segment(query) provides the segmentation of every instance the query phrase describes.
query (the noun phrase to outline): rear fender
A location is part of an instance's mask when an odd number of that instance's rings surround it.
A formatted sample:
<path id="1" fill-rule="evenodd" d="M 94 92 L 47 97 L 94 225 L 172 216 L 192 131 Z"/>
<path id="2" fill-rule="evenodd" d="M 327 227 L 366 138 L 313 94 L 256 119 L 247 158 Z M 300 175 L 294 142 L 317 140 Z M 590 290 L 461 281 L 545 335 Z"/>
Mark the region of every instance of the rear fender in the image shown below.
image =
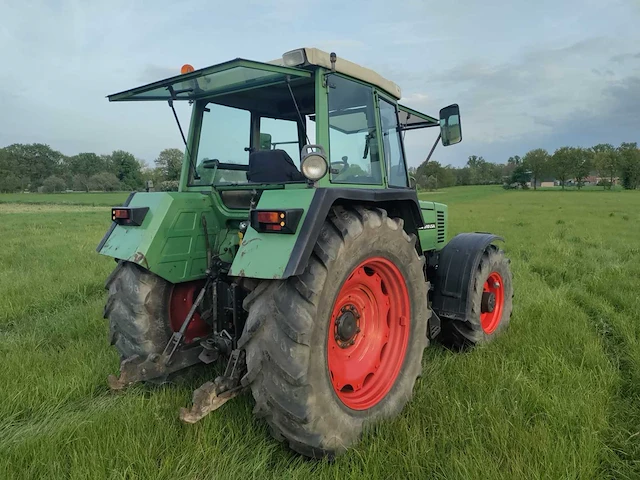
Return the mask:
<path id="1" fill-rule="evenodd" d="M 334 204 L 354 204 L 385 208 L 391 216 L 396 216 L 404 219 L 406 232 L 416 234 L 423 222 L 416 192 L 410 189 L 325 188 L 324 188 L 298 190 L 276 190 L 264 191 L 256 208 L 263 209 L 302 208 L 304 212 L 295 235 L 276 233 L 259 233 L 249 226 L 234 260 L 229 274 L 234 276 L 267 279 L 284 279 L 302 274 L 308 262 L 325 220 Z"/>
<path id="2" fill-rule="evenodd" d="M 467 319 L 469 293 L 472 286 L 473 275 L 480 261 L 482 254 L 489 245 L 496 241 L 505 241 L 502 237 L 487 233 L 463 233 L 456 236 L 441 250 L 434 285 L 432 308 L 439 317 L 443 318 L 463 321 Z"/>
<path id="3" fill-rule="evenodd" d="M 198 279 L 204 277 L 206 268 L 206 246 L 201 216 L 205 214 L 210 239 L 219 239 L 216 243 L 220 243 L 222 235 L 227 232 L 221 225 L 215 214 L 211 195 L 204 195 L 199 192 L 143 192 L 130 195 L 124 205 L 131 207 L 149 207 L 142 224 L 129 226 L 113 223 L 96 249 L 100 254 L 121 260 L 133 262 L 173 283 L 178 283 Z"/>

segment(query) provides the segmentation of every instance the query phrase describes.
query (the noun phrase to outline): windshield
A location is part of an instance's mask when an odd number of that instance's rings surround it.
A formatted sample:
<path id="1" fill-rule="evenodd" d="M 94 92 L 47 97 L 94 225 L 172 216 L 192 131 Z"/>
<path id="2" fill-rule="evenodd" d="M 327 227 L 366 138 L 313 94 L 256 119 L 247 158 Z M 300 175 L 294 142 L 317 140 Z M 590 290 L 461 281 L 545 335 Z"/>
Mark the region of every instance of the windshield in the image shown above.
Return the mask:
<path id="1" fill-rule="evenodd" d="M 299 116 L 290 92 L 286 85 L 274 86 L 216 99 L 225 105 L 201 101 L 195 104 L 198 129 L 194 133 L 192 154 L 199 178 L 190 175 L 189 186 L 248 184 L 250 175 L 250 156 L 254 167 L 258 157 L 252 152 L 280 150 L 286 158 L 290 158 L 290 174 L 281 180 L 269 180 L 277 183 L 299 180 L 300 152 L 308 136 L 311 143 L 315 142 L 315 122 L 311 121 L 315 108 L 313 82 L 303 85 L 293 86 L 292 90 L 300 112 Z M 271 162 L 271 157 L 262 155 L 259 162 Z M 262 164 L 263 169 L 271 170 L 271 166 Z"/>

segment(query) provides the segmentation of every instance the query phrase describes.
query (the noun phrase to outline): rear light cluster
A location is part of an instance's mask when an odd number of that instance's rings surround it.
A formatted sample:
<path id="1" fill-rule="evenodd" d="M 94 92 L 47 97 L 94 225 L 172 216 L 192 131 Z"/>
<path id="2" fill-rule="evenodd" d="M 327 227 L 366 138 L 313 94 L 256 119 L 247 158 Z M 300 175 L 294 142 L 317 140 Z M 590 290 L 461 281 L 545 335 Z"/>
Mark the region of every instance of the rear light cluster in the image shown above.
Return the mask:
<path id="1" fill-rule="evenodd" d="M 302 209 L 289 209 L 276 211 L 266 210 L 255 210 L 251 212 L 251 226 L 257 231 L 263 233 L 284 233 L 293 234 L 295 233 L 303 211 Z"/>
<path id="2" fill-rule="evenodd" d="M 114 207 L 112 210 L 112 220 L 120 225 L 137 226 L 141 225 L 150 207 Z"/>

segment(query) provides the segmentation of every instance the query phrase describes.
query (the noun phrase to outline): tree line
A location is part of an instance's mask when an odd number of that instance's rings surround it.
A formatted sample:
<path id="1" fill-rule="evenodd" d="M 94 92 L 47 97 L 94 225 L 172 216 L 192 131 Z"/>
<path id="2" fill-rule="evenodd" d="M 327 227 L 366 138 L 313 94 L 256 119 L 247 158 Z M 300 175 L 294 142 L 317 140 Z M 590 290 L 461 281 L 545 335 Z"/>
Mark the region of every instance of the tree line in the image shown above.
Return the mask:
<path id="1" fill-rule="evenodd" d="M 184 153 L 178 148 L 163 149 L 154 161 L 154 166 L 150 167 L 130 153 L 122 150 L 116 150 L 106 156 L 87 152 L 71 156 L 66 156 L 47 145 L 37 144 L 14 144 L 0 149 L 0 192 L 32 191 L 59 192 L 67 190 L 82 191 L 98 191 L 139 190 L 145 188 L 146 181 L 151 180 L 155 190 L 177 190 Z M 619 182 L 626 189 L 640 188 L 640 152 L 637 143 L 622 143 L 618 148 L 610 144 L 599 144 L 589 148 L 573 147 L 561 147 L 551 154 L 543 149 L 535 149 L 528 152 L 522 157 L 516 155 L 509 158 L 506 163 L 489 162 L 480 156 L 471 155 L 464 167 L 443 166 L 437 161 L 424 162 L 416 168 L 410 168 L 410 172 L 415 178 L 420 189 L 434 189 L 460 185 L 500 184 L 527 188 L 529 182 L 535 190 L 542 179 L 552 178 L 562 185 L 574 184 L 581 188 L 589 177 L 595 177 L 605 189 Z"/>
<path id="2" fill-rule="evenodd" d="M 61 192 L 66 190 L 83 191 L 104 191 L 139 190 L 145 188 L 146 180 L 151 180 L 156 189 L 165 190 L 176 190 L 183 157 L 182 151 L 174 148 L 163 150 L 155 160 L 155 167 L 148 167 L 131 153 L 121 150 L 116 150 L 107 155 L 86 152 L 71 156 L 66 156 L 47 145 L 35 143 L 36 144 L 13 144 L 0 149 L 0 192 L 34 191 L 47 192 Z"/>
<path id="3" fill-rule="evenodd" d="M 508 187 L 517 187 L 528 188 L 529 183 L 535 190 L 543 179 L 556 180 L 563 188 L 569 184 L 574 184 L 580 189 L 588 180 L 597 180 L 597 184 L 607 188 L 619 183 L 626 189 L 636 189 L 640 187 L 640 150 L 635 143 L 622 143 L 618 148 L 610 144 L 599 144 L 589 148 L 567 146 L 559 148 L 552 153 L 540 148 L 529 151 L 522 157 L 516 155 L 509 158 L 506 163 L 493 163 L 475 155 L 470 156 L 464 167 L 443 166 L 437 161 L 424 162 L 416 168 L 409 169 L 414 177 L 419 188 L 430 190 L 459 185 L 502 184 Z"/>

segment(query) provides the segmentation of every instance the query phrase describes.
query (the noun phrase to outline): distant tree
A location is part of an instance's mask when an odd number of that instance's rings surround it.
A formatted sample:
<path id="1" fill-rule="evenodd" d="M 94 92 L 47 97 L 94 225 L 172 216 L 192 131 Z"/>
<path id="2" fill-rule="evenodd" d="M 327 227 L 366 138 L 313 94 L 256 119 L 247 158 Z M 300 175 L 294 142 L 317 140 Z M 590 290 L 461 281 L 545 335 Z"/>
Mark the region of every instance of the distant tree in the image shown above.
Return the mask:
<path id="1" fill-rule="evenodd" d="M 43 181 L 42 187 L 44 192 L 51 193 L 56 193 L 64 191 L 66 189 L 66 185 L 63 179 L 59 177 L 51 175 Z"/>
<path id="2" fill-rule="evenodd" d="M 87 175 L 83 174 L 75 174 L 72 179 L 72 186 L 75 191 L 82 191 L 89 192 L 91 183 L 90 179 Z"/>
<path id="3" fill-rule="evenodd" d="M 422 174 L 423 175 L 417 175 L 416 178 L 416 182 L 418 189 L 419 189 L 423 190 L 427 188 L 427 184 L 428 178 L 426 175 Z"/>
<path id="4" fill-rule="evenodd" d="M 92 153 L 84 152 L 64 159 L 62 163 L 66 173 L 72 176 L 80 174 L 89 177 L 101 172 L 108 170 L 108 157 L 102 156 Z"/>
<path id="5" fill-rule="evenodd" d="M 181 150 L 174 148 L 162 150 L 155 161 L 155 163 L 162 173 L 165 180 L 179 180 L 180 176 L 184 154 Z"/>
<path id="6" fill-rule="evenodd" d="M 574 167 L 574 174 L 578 188 L 581 189 L 584 183 L 584 179 L 588 176 L 591 171 L 593 164 L 593 152 L 589 149 L 579 148 L 575 148 L 573 160 Z"/>
<path id="7" fill-rule="evenodd" d="M 138 160 L 130 153 L 120 150 L 115 150 L 110 156 L 109 160 L 110 170 L 118 179 L 124 188 L 134 190 L 142 188 L 143 184 L 141 169 L 142 166 Z"/>
<path id="8" fill-rule="evenodd" d="M 640 151 L 638 148 L 637 143 L 633 142 L 634 143 L 622 143 L 618 149 L 620 164 L 620 169 L 622 184 L 625 189 L 636 189 L 640 184 Z"/>
<path id="9" fill-rule="evenodd" d="M 613 145 L 609 144 L 598 144 L 590 148 L 594 153 L 605 152 L 611 152 L 615 151 L 615 147 Z"/>
<path id="10" fill-rule="evenodd" d="M 531 173 L 522 162 L 515 167 L 513 171 L 510 179 L 510 183 L 515 183 L 519 184 L 522 188 L 526 188 L 526 184 L 531 180 Z"/>
<path id="11" fill-rule="evenodd" d="M 89 183 L 90 189 L 94 190 L 107 191 L 114 191 L 120 189 L 120 181 L 113 173 L 109 172 L 101 172 L 89 178 Z"/>
<path id="12" fill-rule="evenodd" d="M 522 163 L 531 173 L 534 190 L 536 190 L 538 180 L 548 171 L 550 156 L 546 150 L 540 148 L 527 152 L 522 159 Z"/>
<path id="13" fill-rule="evenodd" d="M 611 145 L 611 149 L 607 148 L 600 148 L 596 149 L 597 146 L 591 148 L 595 151 L 593 161 L 594 165 L 601 179 L 608 178 L 609 180 L 605 182 L 601 182 L 604 188 L 608 188 L 611 189 L 613 184 L 614 179 L 619 169 L 619 154 Z"/>
<path id="14" fill-rule="evenodd" d="M 20 190 L 21 186 L 21 181 L 17 176 L 12 173 L 4 172 L 0 170 L 0 192 L 7 193 L 12 193 Z"/>
<path id="15" fill-rule="evenodd" d="M 561 182 L 562 188 L 564 190 L 566 182 L 572 175 L 575 170 L 575 159 L 576 155 L 573 147 L 561 147 L 555 151 L 551 158 L 551 165 L 550 163 L 551 170 L 557 179 Z"/>
<path id="16" fill-rule="evenodd" d="M 445 167 L 441 168 L 439 175 L 439 186 L 443 188 L 451 187 L 456 185 L 456 169 L 451 166 L 450 164 Z"/>
<path id="17" fill-rule="evenodd" d="M 456 185 L 471 185 L 472 178 L 471 177 L 471 169 L 468 167 L 464 167 L 462 168 L 456 169 Z"/>
<path id="18" fill-rule="evenodd" d="M 53 175 L 57 175 L 61 174 L 60 169 L 64 156 L 47 145 L 34 143 L 35 144 L 13 144 L 8 146 L 3 149 L 3 163 L 11 166 L 11 172 L 16 176 L 20 178 L 29 178 L 31 183 L 36 187 L 42 185 L 45 179 Z"/>
<path id="19" fill-rule="evenodd" d="M 426 184 L 426 188 L 431 191 L 436 190 L 437 190 L 438 186 L 437 177 L 434 175 L 432 175 L 427 178 Z"/>

